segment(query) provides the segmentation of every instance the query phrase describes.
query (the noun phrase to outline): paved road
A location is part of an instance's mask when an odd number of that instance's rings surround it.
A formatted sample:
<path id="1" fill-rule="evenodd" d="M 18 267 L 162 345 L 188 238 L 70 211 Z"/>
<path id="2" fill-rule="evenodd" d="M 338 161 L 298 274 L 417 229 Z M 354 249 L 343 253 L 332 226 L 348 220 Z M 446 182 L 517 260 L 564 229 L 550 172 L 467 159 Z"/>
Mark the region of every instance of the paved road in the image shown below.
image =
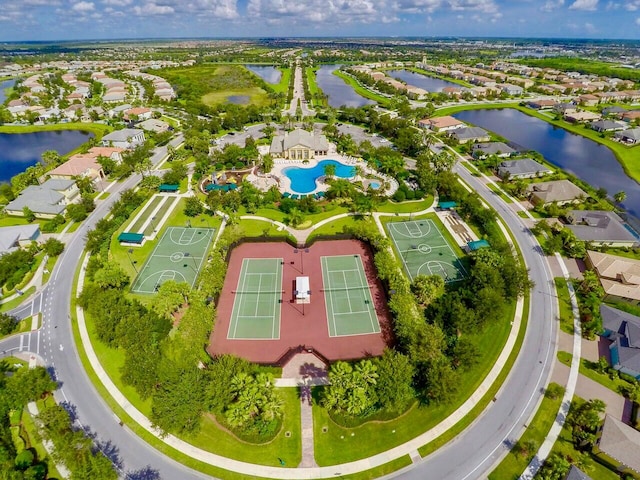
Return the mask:
<path id="1" fill-rule="evenodd" d="M 507 448 L 508 442 L 524 428 L 524 424 L 534 409 L 549 375 L 556 335 L 555 322 L 549 321 L 556 317 L 552 285 L 544 258 L 530 235 L 524 231 L 519 217 L 496 195 L 481 184 L 463 168 L 456 167 L 457 172 L 499 212 L 513 232 L 531 269 L 530 276 L 536 283 L 531 303 L 529 326 L 521 354 L 507 382 L 489 411 L 455 440 L 408 470 L 393 475 L 405 479 L 444 479 L 459 480 L 479 478 Z M 197 479 L 206 477 L 175 462 L 159 453 L 121 425 L 97 393 L 79 361 L 71 330 L 69 298 L 71 294 L 73 277 L 84 247 L 85 234 L 99 219 L 105 216 L 110 206 L 124 189 L 132 187 L 140 178 L 136 176 L 118 185 L 81 226 L 67 245 L 64 253 L 57 263 L 47 287 L 33 299 L 35 310 L 42 306 L 43 326 L 41 330 L 0 341 L 0 352 L 19 348 L 39 353 L 52 368 L 62 385 L 57 395 L 60 400 L 73 405 L 79 422 L 95 433 L 98 444 L 122 465 L 129 478 Z M 15 310 L 20 316 L 30 316 L 31 303 Z"/>

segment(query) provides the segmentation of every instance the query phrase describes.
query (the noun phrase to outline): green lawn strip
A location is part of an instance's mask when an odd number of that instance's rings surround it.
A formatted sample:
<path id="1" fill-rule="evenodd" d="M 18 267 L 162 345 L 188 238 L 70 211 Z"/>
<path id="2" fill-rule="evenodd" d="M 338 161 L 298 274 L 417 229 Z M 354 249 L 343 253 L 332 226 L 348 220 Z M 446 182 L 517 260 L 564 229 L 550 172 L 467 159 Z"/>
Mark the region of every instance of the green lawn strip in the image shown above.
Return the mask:
<path id="1" fill-rule="evenodd" d="M 27 317 L 17 323 L 16 329 L 8 335 L 0 335 L 0 339 L 2 339 L 29 331 L 31 328 L 32 321 L 32 317 Z M 8 357 L 3 360 L 7 360 Z"/>
<path id="2" fill-rule="evenodd" d="M 344 80 L 347 84 L 351 86 L 357 94 L 365 98 L 373 100 L 384 106 L 388 105 L 390 103 L 390 99 L 372 91 L 367 88 L 363 86 L 354 78 L 339 70 L 336 70 L 332 73 Z"/>
<path id="3" fill-rule="evenodd" d="M 45 266 L 43 273 L 42 279 L 42 283 L 44 284 L 49 280 L 51 273 L 53 270 L 58 257 L 49 257 Z M 49 273 L 46 272 L 48 271 Z"/>
<path id="4" fill-rule="evenodd" d="M 427 195 L 422 200 L 414 201 L 408 201 L 397 203 L 391 200 L 388 200 L 376 207 L 376 212 L 393 213 L 411 213 L 424 210 L 432 206 L 434 199 L 432 195 Z"/>
<path id="5" fill-rule="evenodd" d="M 0 126 L 0 133 L 14 134 L 29 133 L 44 131 L 79 130 L 80 130 L 92 133 L 99 139 L 107 133 L 113 130 L 113 128 L 105 124 L 93 123 L 85 123 L 73 122 L 71 123 L 37 125 L 18 126 L 14 125 L 4 125 Z"/>
<path id="6" fill-rule="evenodd" d="M 244 237 L 281 237 L 284 239 L 289 236 L 288 232 L 278 230 L 278 226 L 268 221 L 252 219 L 243 219 L 238 224 L 242 229 Z"/>
<path id="7" fill-rule="evenodd" d="M 573 315 L 569 293 L 565 279 L 561 277 L 556 277 L 554 280 L 558 299 L 560 319 L 560 329 L 566 333 L 573 335 L 574 329 Z"/>
<path id="8" fill-rule="evenodd" d="M 310 221 L 312 225 L 321 221 L 339 214 L 349 212 L 346 207 L 329 202 L 323 205 L 319 205 L 320 210 L 318 213 L 310 214 L 304 214 L 305 221 Z M 284 223 L 288 215 L 283 212 L 274 208 L 261 208 L 252 213 L 248 213 L 244 207 L 241 207 L 238 211 L 238 215 L 250 215 L 259 216 Z"/>
<path id="9" fill-rule="evenodd" d="M 521 111 L 527 115 L 535 117 L 553 125 L 564 129 L 570 132 L 587 138 L 605 146 L 611 149 L 627 174 L 636 181 L 640 181 L 640 162 L 637 162 L 637 158 L 640 153 L 640 146 L 631 147 L 625 146 L 606 137 L 601 137 L 599 133 L 582 125 L 578 125 L 572 124 L 563 120 L 556 120 L 534 110 L 520 105 L 516 103 L 497 103 L 495 104 L 484 104 L 452 106 L 437 110 L 437 116 L 450 115 L 454 113 L 466 110 L 498 109 L 507 108 L 512 108 Z M 612 194 L 617 192 L 609 192 Z"/>
<path id="10" fill-rule="evenodd" d="M 28 299 L 31 295 L 35 293 L 36 289 L 34 285 L 23 291 L 23 295 L 17 297 L 11 300 L 4 303 L 0 304 L 0 312 L 5 312 L 13 309 L 17 307 Z"/>
<path id="11" fill-rule="evenodd" d="M 41 229 L 50 220 L 46 219 L 37 219 L 33 222 L 29 222 L 23 217 L 3 215 L 0 219 L 0 227 L 13 226 L 17 226 L 35 224 L 39 224 Z M 69 222 L 65 220 L 65 223 L 57 227 L 55 233 L 60 233 L 66 226 Z"/>
<path id="12" fill-rule="evenodd" d="M 146 205 L 142 213 L 136 221 L 136 222 L 127 227 L 126 231 L 131 232 L 141 232 L 142 226 L 149 218 L 154 209 L 166 198 L 162 196 L 158 195 L 150 198 L 145 204 Z"/>
<path id="13" fill-rule="evenodd" d="M 283 93 L 286 95 L 289 86 L 291 74 L 292 74 L 291 69 L 287 67 L 278 67 L 282 74 L 281 77 L 280 82 L 276 84 L 270 84 L 271 88 L 277 93 Z"/>
<path id="14" fill-rule="evenodd" d="M 595 370 L 596 364 L 586 359 L 581 358 L 579 370 L 580 374 L 594 381 L 620 395 L 622 390 L 630 385 L 628 382 L 619 378 L 611 379 L 608 374 L 601 374 Z M 557 355 L 559 361 L 565 365 L 570 366 L 571 360 L 571 354 L 560 350 Z"/>
<path id="15" fill-rule="evenodd" d="M 355 225 L 363 217 L 352 216 L 348 216 L 331 221 L 312 231 L 308 239 L 308 241 L 318 236 L 327 235 L 331 235 L 340 234 L 344 233 L 344 228 L 346 227 Z"/>
<path id="16" fill-rule="evenodd" d="M 306 76 L 309 93 L 312 99 L 306 99 L 311 101 L 313 107 L 323 107 L 323 101 L 320 99 L 321 95 L 317 95 L 323 93 L 317 83 L 316 74 L 316 70 L 312 67 L 306 67 L 303 72 Z M 288 90 L 288 84 L 286 89 L 285 94 Z"/>
<path id="17" fill-rule="evenodd" d="M 555 399 L 544 397 L 538 409 L 536 414 L 519 440 L 522 445 L 530 442 L 535 446 L 535 450 L 541 446 L 554 421 L 557 416 L 559 408 L 562 402 L 562 396 Z M 534 451 L 527 457 L 518 454 L 512 449 L 497 467 L 493 470 L 489 476 L 489 480 L 515 480 L 521 475 L 536 452 Z"/>
<path id="18" fill-rule="evenodd" d="M 79 265 L 74 278 L 71 307 L 72 327 L 75 341 L 78 346 L 78 353 L 85 371 L 99 393 L 110 408 L 129 429 L 153 447 L 162 453 L 190 468 L 194 469 L 217 478 L 232 480 L 259 479 L 264 477 L 255 477 L 228 471 L 189 457 L 163 442 L 134 421 L 119 405 L 100 381 L 87 357 L 85 350 L 80 338 L 75 310 L 75 299 L 77 280 L 80 269 Z M 238 442 L 239 460 L 250 461 L 247 457 L 241 454 L 246 444 Z M 95 348 L 101 342 L 91 341 Z M 129 401 L 134 404 L 132 397 L 128 396 Z M 112 367 L 103 363 L 103 368 Z M 133 396 L 137 396 L 135 390 Z"/>
<path id="19" fill-rule="evenodd" d="M 507 203 L 513 203 L 513 199 L 502 191 L 495 183 L 486 183 L 486 186 L 491 190 L 497 194 Z"/>
<path id="20" fill-rule="evenodd" d="M 27 448 L 34 448 L 36 451 L 38 461 L 44 461 L 47 465 L 47 479 L 61 479 L 62 477 L 58 471 L 54 462 L 49 455 L 41 441 L 38 440 L 39 437 L 33 418 L 25 407 L 22 416 L 22 427 L 28 438 Z"/>
<path id="21" fill-rule="evenodd" d="M 571 430 L 570 426 L 565 422 L 560 434 L 551 451 L 550 456 L 556 453 L 562 454 L 565 457 L 575 459 L 580 458 L 584 458 L 586 466 L 582 468 L 591 478 L 599 480 L 619 480 L 620 476 L 597 461 L 594 456 L 590 453 L 581 457 L 581 452 L 577 451 L 573 444 Z M 583 399 L 577 396 L 573 396 L 573 401 L 579 403 L 584 403 Z M 539 479 L 540 475 L 534 478 Z"/>
<path id="22" fill-rule="evenodd" d="M 429 77 L 436 78 L 453 83 L 469 88 L 475 87 L 475 86 L 467 82 L 449 77 L 439 75 L 433 72 L 431 72 L 415 67 L 405 67 L 404 69 L 412 72 L 421 74 Z"/>
<path id="23" fill-rule="evenodd" d="M 345 475 L 341 475 L 340 472 L 336 472 L 335 478 L 341 479 L 358 480 L 370 480 L 382 477 L 397 471 L 412 464 L 412 461 L 409 455 L 405 455 L 392 461 L 374 468 L 355 474 Z"/>

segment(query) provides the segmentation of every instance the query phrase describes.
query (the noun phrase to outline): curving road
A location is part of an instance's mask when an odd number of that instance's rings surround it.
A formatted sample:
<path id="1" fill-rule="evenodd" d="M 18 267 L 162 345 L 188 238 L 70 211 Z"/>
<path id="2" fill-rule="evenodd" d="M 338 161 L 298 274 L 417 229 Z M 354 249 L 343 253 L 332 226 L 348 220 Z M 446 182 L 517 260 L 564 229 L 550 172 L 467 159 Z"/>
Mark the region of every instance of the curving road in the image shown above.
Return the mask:
<path id="1" fill-rule="evenodd" d="M 496 195 L 463 168 L 457 165 L 456 172 L 495 208 L 513 233 L 531 270 L 530 277 L 536 284 L 532 295 L 528 329 L 519 358 L 493 405 L 460 436 L 433 454 L 404 471 L 398 472 L 391 476 L 407 479 L 442 479 L 459 480 L 481 478 L 498 458 L 508 449 L 508 445 L 524 428 L 524 424 L 534 411 L 549 376 L 555 349 L 557 318 L 555 292 L 546 261 L 532 236 L 524 230 L 520 218 Z M 99 205 L 73 236 L 55 267 L 48 285 L 29 302 L 12 312 L 25 317 L 42 310 L 44 323 L 40 330 L 16 336 L 0 341 L 0 354 L 7 355 L 17 350 L 36 353 L 51 367 L 62 386 L 57 393 L 58 400 L 70 404 L 79 422 L 95 433 L 98 445 L 121 466 L 123 477 L 134 479 L 190 479 L 209 478 L 170 459 L 157 451 L 121 424 L 95 389 L 81 365 L 74 342 L 71 328 L 69 299 L 71 295 L 73 278 L 83 251 L 85 234 L 107 213 L 110 206 L 124 189 L 131 188 L 139 181 L 139 177 L 133 177 L 113 188 L 108 198 Z M 160 160 L 161 154 L 153 158 Z"/>

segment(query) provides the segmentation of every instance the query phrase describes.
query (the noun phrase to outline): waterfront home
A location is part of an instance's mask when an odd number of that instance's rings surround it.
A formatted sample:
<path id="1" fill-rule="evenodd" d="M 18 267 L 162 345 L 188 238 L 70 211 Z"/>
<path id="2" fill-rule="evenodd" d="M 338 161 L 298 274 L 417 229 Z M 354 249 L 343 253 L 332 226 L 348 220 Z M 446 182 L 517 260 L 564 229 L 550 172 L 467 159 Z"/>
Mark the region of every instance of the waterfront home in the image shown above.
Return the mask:
<path id="1" fill-rule="evenodd" d="M 640 379 L 640 317 L 631 314 L 609 306 L 604 303 L 600 305 L 600 314 L 602 318 L 603 331 L 600 335 L 612 342 L 609 347 L 612 367 L 616 370 L 639 379 Z"/>
<path id="2" fill-rule="evenodd" d="M 552 173 L 552 171 L 543 165 L 530 158 L 522 158 L 524 159 L 519 159 L 504 161 L 499 164 L 497 171 L 498 175 L 502 178 L 517 179 L 533 178 L 543 176 Z"/>
<path id="3" fill-rule="evenodd" d="M 617 106 L 610 106 L 612 107 L 607 107 L 602 109 L 602 115 L 607 116 L 615 116 L 620 117 L 620 115 L 628 111 L 624 108 Z"/>
<path id="4" fill-rule="evenodd" d="M 571 103 L 557 103 L 553 106 L 553 110 L 557 113 L 558 113 L 562 115 L 566 115 L 569 113 L 573 113 L 577 112 L 577 107 L 575 104 Z"/>
<path id="5" fill-rule="evenodd" d="M 485 142 L 490 140 L 490 134 L 485 130 L 479 127 L 464 127 L 462 128 L 458 128 L 450 131 L 448 135 L 458 141 L 458 143 L 463 144 L 471 142 Z"/>
<path id="6" fill-rule="evenodd" d="M 76 177 L 88 178 L 94 183 L 105 177 L 102 167 L 97 161 L 97 156 L 90 154 L 77 154 L 72 156 L 64 163 L 49 172 L 48 175 L 52 178 L 73 180 Z"/>
<path id="7" fill-rule="evenodd" d="M 587 111 L 576 111 L 564 114 L 564 119 L 569 122 L 574 123 L 592 122 L 600 119 L 602 117 L 598 114 L 593 112 Z"/>
<path id="8" fill-rule="evenodd" d="M 592 123 L 591 126 L 592 129 L 598 132 L 607 132 L 624 130 L 628 127 L 624 122 L 608 120 L 599 120 Z"/>
<path id="9" fill-rule="evenodd" d="M 512 148 L 506 144 L 502 142 L 490 142 L 486 143 L 477 143 L 472 146 L 472 155 L 474 158 L 483 159 L 490 155 L 494 155 L 502 158 L 510 156 L 512 154 L 516 153 L 516 150 Z"/>
<path id="10" fill-rule="evenodd" d="M 619 474 L 628 474 L 637 479 L 640 475 L 640 437 L 640 432 L 617 419 L 607 414 L 593 450 L 594 454 L 607 464 L 613 465 Z"/>
<path id="11" fill-rule="evenodd" d="M 588 194 L 568 180 L 562 179 L 563 180 L 535 183 L 528 186 L 527 191 L 529 193 L 531 203 L 535 205 L 547 205 L 554 203 L 560 205 L 564 205 L 572 203 L 578 203 L 587 198 Z"/>
<path id="12" fill-rule="evenodd" d="M 433 118 L 423 119 L 418 122 L 420 127 L 425 129 L 429 129 L 435 132 L 439 132 L 450 131 L 455 129 L 462 128 L 466 127 L 466 124 L 459 120 L 451 116 L 444 116 L 442 117 L 437 117 Z"/>
<path id="13" fill-rule="evenodd" d="M 632 122 L 636 120 L 640 120 L 640 110 L 631 110 L 625 112 L 621 114 L 621 119 L 628 122 Z"/>
<path id="14" fill-rule="evenodd" d="M 588 251 L 585 260 L 587 267 L 592 269 L 596 272 L 605 293 L 605 300 L 610 301 L 621 301 L 637 305 L 640 304 L 640 260 L 592 251 Z"/>
<path id="15" fill-rule="evenodd" d="M 568 228 L 572 230 L 576 237 L 580 240 L 599 246 L 624 247 L 631 247 L 639 245 L 638 235 L 615 213 L 611 211 L 599 210 L 573 210 L 567 213 L 567 219 L 569 222 Z"/>
<path id="16" fill-rule="evenodd" d="M 25 207 L 31 210 L 37 218 L 52 218 L 60 214 L 64 214 L 67 205 L 76 202 L 80 199 L 79 190 L 74 180 L 60 179 L 50 179 L 41 185 L 30 185 L 21 192 L 17 198 L 5 206 L 5 212 L 10 215 L 23 216 Z"/>
<path id="17" fill-rule="evenodd" d="M 551 109 L 555 106 L 557 102 L 555 100 L 547 99 L 541 99 L 539 100 L 533 100 L 528 102 L 527 105 L 528 107 L 536 110 Z"/>
<path id="18" fill-rule="evenodd" d="M 106 147 L 110 146 L 127 149 L 132 149 L 145 142 L 145 138 L 144 131 L 139 129 L 123 129 L 114 131 L 106 135 L 102 139 L 102 145 Z"/>
<path id="19" fill-rule="evenodd" d="M 614 138 L 615 139 L 623 143 L 634 145 L 640 143 L 640 128 L 627 129 L 629 130 L 620 131 L 615 133 Z"/>

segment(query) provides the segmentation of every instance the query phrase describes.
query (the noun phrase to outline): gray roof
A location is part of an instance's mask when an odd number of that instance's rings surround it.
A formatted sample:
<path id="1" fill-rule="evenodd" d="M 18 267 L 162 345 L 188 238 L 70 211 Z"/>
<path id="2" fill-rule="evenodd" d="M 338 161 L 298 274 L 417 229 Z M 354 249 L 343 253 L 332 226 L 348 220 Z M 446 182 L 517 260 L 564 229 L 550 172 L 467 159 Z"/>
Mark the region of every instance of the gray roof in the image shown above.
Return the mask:
<path id="1" fill-rule="evenodd" d="M 618 420 L 614 417 L 606 415 L 601 435 L 598 446 L 601 451 L 607 455 L 637 472 L 640 472 L 640 441 L 640 432 Z"/>
<path id="2" fill-rule="evenodd" d="M 591 123 L 591 127 L 595 130 L 595 129 L 603 131 L 609 130 L 622 129 L 626 127 L 617 122 L 610 120 L 599 120 Z"/>
<path id="3" fill-rule="evenodd" d="M 563 202 L 572 201 L 581 197 L 586 198 L 588 194 L 568 180 L 564 179 L 560 180 L 530 184 L 527 190 L 535 197 L 541 200 L 545 203 L 558 202 Z"/>
<path id="4" fill-rule="evenodd" d="M 489 155 L 496 154 L 509 154 L 517 152 L 513 148 L 502 142 L 489 142 L 485 143 L 479 143 L 472 146 L 474 156 L 476 153 Z"/>
<path id="5" fill-rule="evenodd" d="M 463 127 L 451 131 L 451 135 L 455 137 L 459 140 L 466 140 L 486 137 L 490 134 L 485 130 L 479 127 Z"/>
<path id="6" fill-rule="evenodd" d="M 613 114 L 622 113 L 626 112 L 627 110 L 621 107 L 615 106 L 611 106 L 613 107 L 607 107 L 602 110 L 602 113 L 605 115 Z"/>
<path id="7" fill-rule="evenodd" d="M 11 251 L 16 248 L 17 243 L 24 240 L 29 240 L 35 238 L 39 232 L 40 228 L 39 224 L 33 224 L 29 225 L 25 225 L 4 227 L 0 228 L 0 255 Z"/>
<path id="8" fill-rule="evenodd" d="M 74 180 L 64 179 L 50 179 L 41 185 L 32 185 L 25 188 L 15 200 L 6 205 L 5 209 L 12 211 L 22 211 L 26 206 L 35 213 L 50 214 L 56 215 L 61 214 L 65 211 L 66 206 L 60 203 L 65 197 L 59 192 L 66 190 L 72 186 L 75 182 Z"/>
<path id="9" fill-rule="evenodd" d="M 329 143 L 325 135 L 320 134 L 316 135 L 301 129 L 296 129 L 291 132 L 276 136 L 272 141 L 270 152 L 273 153 L 280 153 L 298 145 L 301 145 L 315 151 L 325 151 L 329 149 Z"/>
<path id="10" fill-rule="evenodd" d="M 627 324 L 635 325 L 638 328 L 640 328 L 640 317 L 631 314 L 604 304 L 600 304 L 600 313 L 602 318 L 603 328 L 612 332 L 616 332 L 619 336 L 626 336 Z M 640 348 L 640 338 L 634 338 L 633 340 L 635 348 Z M 633 328 L 633 334 L 637 331 Z"/>
<path id="11" fill-rule="evenodd" d="M 566 226 L 572 230 L 578 239 L 585 241 L 616 242 L 636 242 L 639 240 L 631 232 L 621 218 L 613 212 L 607 211 L 573 210 L 567 213 L 567 217 L 572 223 Z"/>
<path id="12" fill-rule="evenodd" d="M 551 173 L 550 169 L 530 158 L 524 158 L 522 159 L 502 161 L 498 167 L 498 175 L 503 176 L 507 173 L 512 176 L 529 175 L 536 175 L 540 173 Z"/>
<path id="13" fill-rule="evenodd" d="M 101 138 L 103 142 L 113 141 L 114 142 L 126 142 L 137 135 L 144 132 L 143 130 L 137 129 L 130 129 L 124 128 L 126 129 L 117 130 L 110 133 Z"/>
<path id="14" fill-rule="evenodd" d="M 640 128 L 634 128 L 632 129 L 626 130 L 618 132 L 615 135 L 616 138 L 631 139 L 638 141 L 640 140 Z"/>
<path id="15" fill-rule="evenodd" d="M 569 470 L 567 474 L 564 478 L 564 480 L 592 480 L 591 477 L 586 474 L 579 469 L 574 465 L 572 465 Z"/>

